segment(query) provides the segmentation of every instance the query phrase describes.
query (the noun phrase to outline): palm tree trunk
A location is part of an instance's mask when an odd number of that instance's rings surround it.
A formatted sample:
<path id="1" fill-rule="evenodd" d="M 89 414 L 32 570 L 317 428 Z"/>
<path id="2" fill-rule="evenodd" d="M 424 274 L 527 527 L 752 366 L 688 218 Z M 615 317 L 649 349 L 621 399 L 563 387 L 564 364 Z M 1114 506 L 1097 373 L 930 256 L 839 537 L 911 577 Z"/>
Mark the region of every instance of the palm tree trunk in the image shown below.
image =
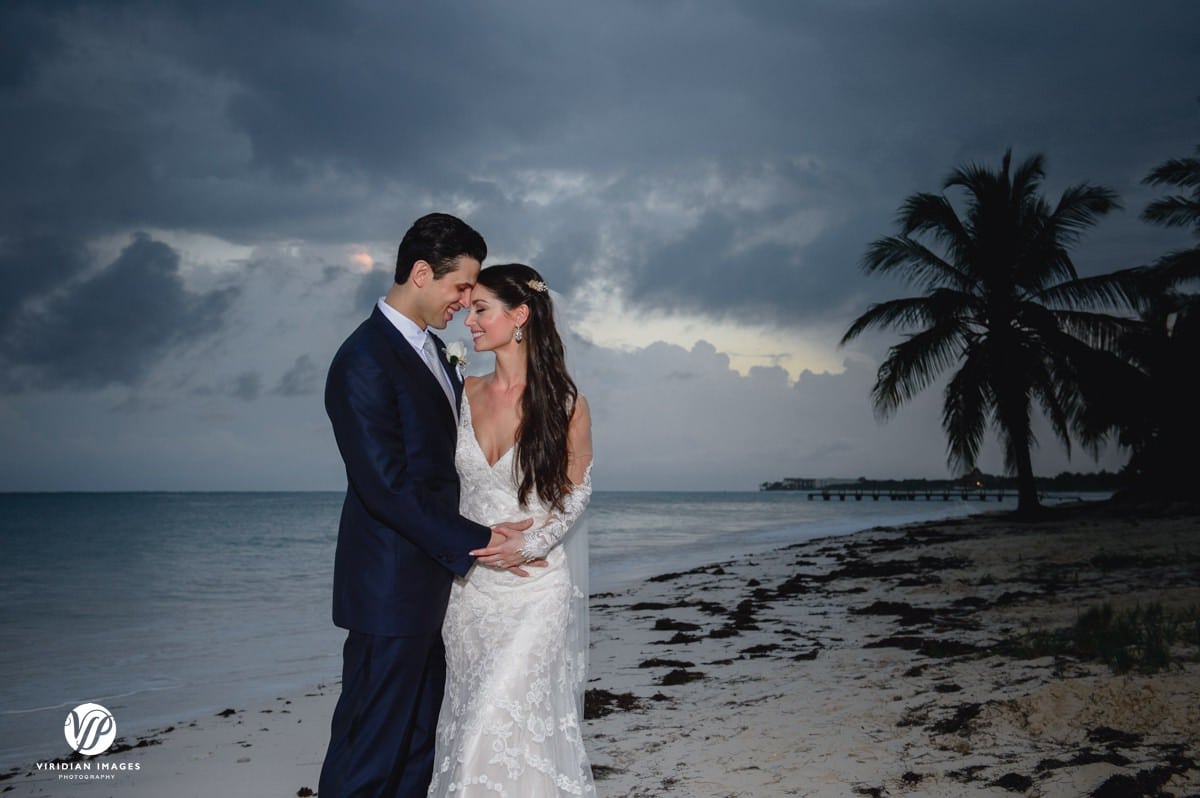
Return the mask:
<path id="1" fill-rule="evenodd" d="M 1017 514 L 1021 516 L 1035 516 L 1042 510 L 1039 500 L 1033 471 L 1029 444 L 1027 439 L 1014 452 L 1016 462 L 1018 499 Z"/>
<path id="2" fill-rule="evenodd" d="M 1018 500 L 1017 515 L 1027 517 L 1037 516 L 1041 509 L 1032 465 L 1031 450 L 1032 432 L 1030 426 L 1029 402 L 1026 397 L 1009 389 L 997 397 L 997 415 L 1006 443 L 1008 463 L 1016 470 Z"/>

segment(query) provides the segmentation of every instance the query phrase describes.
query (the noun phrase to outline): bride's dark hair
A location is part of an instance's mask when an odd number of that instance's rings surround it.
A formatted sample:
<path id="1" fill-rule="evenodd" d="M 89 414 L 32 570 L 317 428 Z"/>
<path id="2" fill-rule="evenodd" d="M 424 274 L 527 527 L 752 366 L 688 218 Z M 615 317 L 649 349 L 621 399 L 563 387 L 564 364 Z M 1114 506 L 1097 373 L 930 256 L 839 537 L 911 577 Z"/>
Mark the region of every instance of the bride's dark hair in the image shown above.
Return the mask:
<path id="1" fill-rule="evenodd" d="M 561 510 L 563 499 L 570 490 L 567 437 L 570 420 L 578 390 L 566 369 L 564 348 L 555 324 L 550 294 L 542 277 L 535 269 L 523 264 L 513 263 L 490 266 L 480 271 L 476 282 L 492 291 L 509 311 L 526 304 L 530 315 L 522 330 L 522 341 L 519 345 L 525 352 L 527 370 L 526 383 L 521 402 L 521 419 L 516 434 L 515 468 L 519 477 L 518 498 L 523 508 L 527 503 L 530 495 L 534 490 L 546 506 Z"/>

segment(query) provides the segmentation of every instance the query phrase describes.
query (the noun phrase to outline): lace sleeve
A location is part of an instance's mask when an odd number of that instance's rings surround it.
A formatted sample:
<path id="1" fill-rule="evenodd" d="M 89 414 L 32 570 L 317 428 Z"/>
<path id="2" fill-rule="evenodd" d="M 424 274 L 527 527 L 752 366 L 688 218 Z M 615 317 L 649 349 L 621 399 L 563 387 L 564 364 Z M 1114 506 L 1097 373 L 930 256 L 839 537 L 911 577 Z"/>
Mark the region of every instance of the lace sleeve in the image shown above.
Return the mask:
<path id="1" fill-rule="evenodd" d="M 562 510 L 547 521 L 543 526 L 525 533 L 525 544 L 518 550 L 522 555 L 531 560 L 544 558 L 553 547 L 558 544 L 586 509 L 592 492 L 591 473 L 592 467 L 589 462 L 582 482 L 574 485 L 564 499 Z"/>

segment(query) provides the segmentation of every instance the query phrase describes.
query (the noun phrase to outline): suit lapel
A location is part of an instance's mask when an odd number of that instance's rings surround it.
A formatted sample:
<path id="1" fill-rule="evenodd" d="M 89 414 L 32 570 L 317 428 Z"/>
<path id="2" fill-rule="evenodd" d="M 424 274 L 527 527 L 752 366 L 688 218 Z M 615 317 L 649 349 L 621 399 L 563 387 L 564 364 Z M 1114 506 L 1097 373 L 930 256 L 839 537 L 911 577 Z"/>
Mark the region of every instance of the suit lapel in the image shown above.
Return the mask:
<path id="1" fill-rule="evenodd" d="M 421 354 L 416 351 L 404 336 L 384 315 L 376 306 L 370 319 L 385 335 L 397 357 L 420 389 L 434 397 L 435 401 L 443 410 L 443 418 L 449 421 L 452 428 L 457 429 L 457 420 L 453 411 L 446 399 L 444 390 L 426 364 Z M 456 385 L 455 392 L 460 392 L 455 379 L 451 377 L 451 384 Z M 434 336 L 435 344 L 441 353 L 440 341 Z M 438 358 L 444 362 L 444 355 Z"/>

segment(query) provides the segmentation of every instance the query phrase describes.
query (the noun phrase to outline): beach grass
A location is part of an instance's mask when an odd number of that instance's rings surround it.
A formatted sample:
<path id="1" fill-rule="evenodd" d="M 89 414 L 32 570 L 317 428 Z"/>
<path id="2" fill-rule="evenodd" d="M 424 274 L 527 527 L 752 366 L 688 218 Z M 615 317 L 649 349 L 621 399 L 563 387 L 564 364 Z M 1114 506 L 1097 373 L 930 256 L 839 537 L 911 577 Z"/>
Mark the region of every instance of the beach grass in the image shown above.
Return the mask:
<path id="1" fill-rule="evenodd" d="M 1167 609 L 1159 602 L 1116 609 L 1108 602 L 1090 607 L 1081 613 L 1073 626 L 1068 628 L 1031 630 L 1018 638 L 999 645 L 996 650 L 1019 658 L 1032 659 L 1049 656 L 1105 663 L 1116 674 L 1136 672 L 1151 674 L 1200 658 L 1200 604 L 1172 610 Z"/>

